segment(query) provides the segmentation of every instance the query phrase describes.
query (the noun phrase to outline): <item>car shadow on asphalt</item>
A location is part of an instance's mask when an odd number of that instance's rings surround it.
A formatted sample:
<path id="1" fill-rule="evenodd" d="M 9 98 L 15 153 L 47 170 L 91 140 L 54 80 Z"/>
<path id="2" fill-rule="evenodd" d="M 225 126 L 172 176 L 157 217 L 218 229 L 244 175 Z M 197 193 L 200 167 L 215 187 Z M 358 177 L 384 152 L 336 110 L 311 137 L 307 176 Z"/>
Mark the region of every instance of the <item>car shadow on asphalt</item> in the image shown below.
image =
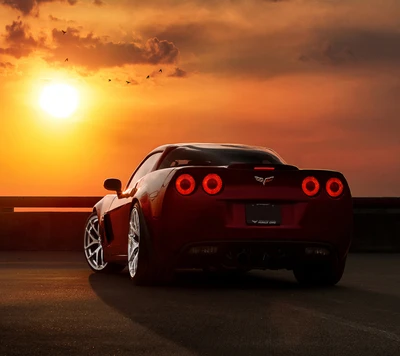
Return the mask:
<path id="1" fill-rule="evenodd" d="M 189 272 L 180 273 L 172 284 L 166 286 L 146 287 L 138 287 L 131 284 L 127 271 L 116 275 L 93 274 L 89 275 L 89 282 L 93 290 L 102 301 L 134 322 L 139 323 L 154 332 L 196 353 L 203 354 L 238 354 L 236 338 L 242 339 L 241 351 L 247 354 L 263 354 L 266 340 L 260 341 L 267 335 L 278 343 L 284 342 L 293 330 L 297 333 L 302 332 L 304 336 L 311 339 L 314 332 L 318 336 L 321 319 L 334 315 L 340 318 L 351 318 L 354 323 L 362 323 L 369 311 L 385 306 L 398 308 L 399 299 L 393 296 L 362 290 L 344 285 L 339 285 L 329 288 L 308 288 L 300 286 L 294 279 L 281 278 L 282 274 L 266 273 L 257 271 L 235 277 L 227 276 L 209 276 L 203 273 Z M 308 329 L 304 332 L 302 324 L 308 319 Z M 302 350 L 299 342 L 299 354 L 308 354 L 306 349 Z M 374 324 L 385 322 L 372 316 Z M 398 315 L 392 316 L 394 325 L 399 319 Z M 203 341 L 199 341 L 193 334 L 201 335 Z M 381 317 L 386 319 L 391 316 L 386 314 Z M 217 349 L 210 345 L 219 345 Z"/>

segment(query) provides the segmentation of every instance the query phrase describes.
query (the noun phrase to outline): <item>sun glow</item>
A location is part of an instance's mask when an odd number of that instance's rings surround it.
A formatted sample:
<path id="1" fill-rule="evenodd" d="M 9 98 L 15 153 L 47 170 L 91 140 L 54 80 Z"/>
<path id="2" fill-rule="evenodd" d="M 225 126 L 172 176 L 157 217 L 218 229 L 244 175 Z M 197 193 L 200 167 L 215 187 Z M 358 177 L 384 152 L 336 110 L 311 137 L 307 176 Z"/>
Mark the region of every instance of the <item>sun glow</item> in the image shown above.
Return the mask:
<path id="1" fill-rule="evenodd" d="M 41 108 L 52 116 L 58 118 L 66 118 L 70 116 L 77 110 L 79 102 L 79 95 L 77 90 L 73 87 L 69 85 L 65 84 L 52 84 L 43 88 L 40 96 L 39 103 Z"/>

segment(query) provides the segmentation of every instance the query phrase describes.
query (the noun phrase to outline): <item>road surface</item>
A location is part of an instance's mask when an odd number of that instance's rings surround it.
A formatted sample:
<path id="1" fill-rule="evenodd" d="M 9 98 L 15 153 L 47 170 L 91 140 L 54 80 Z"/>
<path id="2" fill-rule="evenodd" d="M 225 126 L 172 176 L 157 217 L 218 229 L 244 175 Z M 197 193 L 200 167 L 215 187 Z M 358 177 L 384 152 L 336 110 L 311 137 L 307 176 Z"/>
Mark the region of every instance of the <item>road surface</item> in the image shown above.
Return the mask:
<path id="1" fill-rule="evenodd" d="M 252 272 L 239 278 L 208 278 L 201 273 L 184 273 L 169 287 L 136 287 L 131 285 L 127 272 L 116 275 L 99 275 L 91 272 L 80 254 L 68 252 L 0 252 L 0 355 L 234 355 L 352 355 L 396 355 L 400 355 L 400 254 L 350 254 L 344 277 L 336 287 L 315 289 L 300 288 L 289 271 Z"/>

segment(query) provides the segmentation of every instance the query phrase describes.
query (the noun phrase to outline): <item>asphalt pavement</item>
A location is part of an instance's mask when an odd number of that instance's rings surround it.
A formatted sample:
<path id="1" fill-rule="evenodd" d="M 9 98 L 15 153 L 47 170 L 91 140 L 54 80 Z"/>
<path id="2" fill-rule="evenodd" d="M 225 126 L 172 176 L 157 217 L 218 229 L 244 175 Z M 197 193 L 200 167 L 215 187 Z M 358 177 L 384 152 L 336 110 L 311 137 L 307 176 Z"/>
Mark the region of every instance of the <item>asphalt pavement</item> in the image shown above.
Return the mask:
<path id="1" fill-rule="evenodd" d="M 202 273 L 182 273 L 171 286 L 155 287 L 134 287 L 125 271 L 117 275 L 104 275 L 92 273 L 84 260 L 83 254 L 73 252 L 0 252 L 0 355 L 245 355 L 367 355 L 400 356 L 400 254 L 350 254 L 344 277 L 338 285 L 332 288 L 303 288 L 298 285 L 290 271 L 254 271 L 236 278 L 210 277 Z"/>

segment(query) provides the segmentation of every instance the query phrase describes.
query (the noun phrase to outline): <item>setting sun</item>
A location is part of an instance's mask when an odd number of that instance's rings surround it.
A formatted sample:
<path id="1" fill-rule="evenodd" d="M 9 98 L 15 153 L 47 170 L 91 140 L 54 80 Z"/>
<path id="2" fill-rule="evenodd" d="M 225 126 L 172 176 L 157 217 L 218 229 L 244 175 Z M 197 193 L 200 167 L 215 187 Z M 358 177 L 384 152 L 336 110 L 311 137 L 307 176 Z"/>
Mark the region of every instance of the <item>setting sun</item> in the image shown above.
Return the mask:
<path id="1" fill-rule="evenodd" d="M 78 92 L 75 88 L 69 85 L 65 84 L 53 84 L 48 86 L 47 86 L 42 90 L 39 101 L 41 108 L 48 113 L 54 117 L 59 118 L 66 118 L 72 115 L 76 110 L 78 106 L 79 101 Z"/>

